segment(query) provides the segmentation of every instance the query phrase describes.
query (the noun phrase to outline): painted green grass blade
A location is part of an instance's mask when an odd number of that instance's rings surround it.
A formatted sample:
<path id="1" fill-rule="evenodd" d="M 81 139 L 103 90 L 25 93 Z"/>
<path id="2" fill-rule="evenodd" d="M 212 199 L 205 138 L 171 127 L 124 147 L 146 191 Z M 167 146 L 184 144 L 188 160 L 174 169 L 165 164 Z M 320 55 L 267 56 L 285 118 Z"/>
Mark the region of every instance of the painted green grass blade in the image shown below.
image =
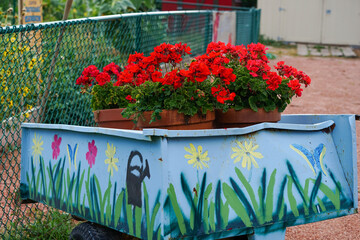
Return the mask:
<path id="1" fill-rule="evenodd" d="M 196 219 L 195 220 L 197 213 L 198 198 L 199 200 L 198 196 L 199 190 L 199 184 L 197 184 L 196 187 L 193 199 L 194 208 L 191 208 L 190 213 L 190 227 L 193 231 L 194 230 Z"/>
<path id="2" fill-rule="evenodd" d="M 287 180 L 287 177 L 285 176 L 281 184 L 280 191 L 278 196 L 278 200 L 276 209 L 275 216 L 278 216 L 278 219 L 281 221 L 284 215 L 284 192 Z"/>
<path id="3" fill-rule="evenodd" d="M 80 176 L 81 164 L 81 160 L 78 165 L 77 173 L 76 177 L 75 190 L 75 201 L 74 201 L 76 205 L 74 205 L 79 207 L 79 203 L 80 201 L 79 196 L 80 198 L 80 193 L 81 189 L 79 189 L 80 183 Z"/>
<path id="4" fill-rule="evenodd" d="M 141 238 L 141 228 L 142 212 L 142 208 L 135 206 L 134 205 L 135 211 L 135 236 L 139 238 Z"/>
<path id="5" fill-rule="evenodd" d="M 252 207 L 248 200 L 246 196 L 236 182 L 231 178 L 230 177 L 230 182 L 232 186 L 234 191 L 237 195 L 238 197 L 244 205 L 246 209 L 249 214 L 250 217 L 251 215 L 253 220 L 257 221 L 257 218 L 253 208 Z M 228 202 L 230 203 L 229 199 Z"/>
<path id="6" fill-rule="evenodd" d="M 336 210 L 339 210 L 340 208 L 340 194 L 338 188 L 336 188 L 335 193 L 326 185 L 324 183 L 320 183 L 319 186 L 320 191 L 322 191 L 325 195 L 332 203 L 335 207 Z M 315 184 L 315 180 L 313 179 L 310 180 L 313 181 Z"/>
<path id="7" fill-rule="evenodd" d="M 217 184 L 217 185 L 215 193 L 215 211 L 216 223 L 216 227 L 217 229 L 221 229 L 222 224 L 221 213 L 221 184 L 220 179 Z"/>
<path id="8" fill-rule="evenodd" d="M 114 225 L 116 228 L 120 220 L 122 210 L 124 194 L 124 190 L 122 190 L 118 197 L 114 206 L 115 210 L 114 221 Z M 114 196 L 115 198 L 115 193 Z"/>
<path id="9" fill-rule="evenodd" d="M 65 188 L 70 189 L 70 184 L 71 180 L 70 175 L 70 170 L 71 169 L 67 168 L 66 175 L 66 185 L 67 187 Z M 65 194 L 64 198 L 67 197 Z M 65 191 L 66 193 L 66 190 Z"/>
<path id="10" fill-rule="evenodd" d="M 250 198 L 250 200 L 252 204 L 253 208 L 258 219 L 260 219 L 262 214 L 260 213 L 259 209 L 259 205 L 256 199 L 255 194 L 253 189 L 242 173 L 238 168 L 235 168 L 235 171 L 239 179 L 245 188 Z"/>
<path id="11" fill-rule="evenodd" d="M 270 222 L 274 219 L 272 218 L 273 210 L 273 205 L 274 193 L 275 179 L 276 173 L 276 169 L 274 169 L 270 177 L 269 184 L 267 188 L 266 198 L 265 205 L 265 220 L 266 222 Z"/>
<path id="12" fill-rule="evenodd" d="M 154 230 L 155 219 L 160 207 L 160 190 L 155 201 L 156 204 L 155 205 L 152 212 L 151 219 L 150 216 L 150 212 L 149 205 L 148 194 L 145 182 L 143 182 L 144 196 L 145 208 L 145 212 L 147 231 L 147 239 L 149 240 L 153 240 Z"/>
<path id="13" fill-rule="evenodd" d="M 229 204 L 241 220 L 242 220 L 246 227 L 251 227 L 252 225 L 249 215 L 247 211 L 235 192 L 230 186 L 225 183 L 223 183 L 223 189 L 224 195 L 227 200 Z"/>
<path id="14" fill-rule="evenodd" d="M 220 211 L 222 222 L 221 228 L 224 229 L 226 229 L 228 224 L 229 216 L 229 210 L 230 212 L 229 205 L 229 204 L 226 200 L 224 204 L 222 203 L 222 199 L 221 201 L 221 207 Z"/>
<path id="15" fill-rule="evenodd" d="M 265 222 L 264 216 L 265 218 L 264 210 L 265 210 L 263 193 L 264 193 L 262 186 L 259 186 L 258 191 L 259 200 L 259 204 L 260 204 L 258 209 L 255 209 L 255 213 L 257 217 L 258 223 L 261 225 L 263 225 Z"/>
<path id="16" fill-rule="evenodd" d="M 304 190 L 301 185 L 295 172 L 291 164 L 287 161 L 287 163 L 288 169 L 292 178 L 294 184 L 300 195 L 303 200 L 304 204 L 304 207 L 308 205 L 309 204 L 306 197 L 304 195 Z"/>
<path id="17" fill-rule="evenodd" d="M 90 175 L 90 168 L 88 168 L 87 179 L 85 182 L 85 186 L 86 194 L 89 205 L 90 218 L 93 219 L 94 219 L 94 214 L 92 196 L 90 189 L 91 184 Z"/>
<path id="18" fill-rule="evenodd" d="M 54 207 L 55 205 L 56 193 L 56 189 L 53 175 L 53 171 L 51 162 L 49 162 L 48 172 L 50 180 L 51 189 L 52 193 L 52 201 Z"/>
<path id="19" fill-rule="evenodd" d="M 31 157 L 31 172 L 32 174 L 31 183 L 28 184 L 31 185 L 32 185 L 32 197 L 34 200 L 35 195 L 36 197 L 35 193 L 36 189 L 35 176 L 35 168 L 33 160 L 33 157 Z"/>
<path id="20" fill-rule="evenodd" d="M 288 177 L 288 181 L 287 190 L 288 198 L 290 205 L 290 207 L 295 217 L 297 217 L 299 216 L 299 212 L 297 207 L 297 203 L 292 191 L 293 180 L 292 179 L 289 175 Z"/>
<path id="21" fill-rule="evenodd" d="M 208 233 L 210 229 L 209 222 L 209 199 L 208 199 L 210 194 L 212 190 L 212 183 L 210 183 L 207 187 L 204 194 L 203 212 L 203 221 L 204 233 L 206 234 Z"/>
<path id="22" fill-rule="evenodd" d="M 132 205 L 128 204 L 128 193 L 126 188 L 125 202 L 126 216 L 128 225 L 129 233 L 130 235 L 134 235 L 134 229 L 133 220 L 133 216 Z"/>
<path id="23" fill-rule="evenodd" d="M 66 202 L 66 208 L 72 211 L 72 206 L 70 208 L 70 205 L 72 205 L 72 194 L 74 185 L 75 174 L 74 173 L 70 179 L 70 172 L 68 168 L 67 171 L 68 169 L 66 178 L 67 180 L 67 188 L 64 192 L 68 191 L 66 196 L 65 194 L 64 196 L 64 200 L 62 201 Z"/>
<path id="24" fill-rule="evenodd" d="M 326 211 L 326 207 L 323 202 L 318 196 L 317 199 L 317 200 L 321 209 L 322 212 L 325 212 Z"/>
<path id="25" fill-rule="evenodd" d="M 117 182 L 115 182 L 114 185 L 114 189 L 113 196 L 112 205 L 113 207 L 111 213 L 111 222 L 116 229 L 117 226 L 117 222 L 115 222 L 115 216 L 116 200 L 117 184 Z"/>
<path id="26" fill-rule="evenodd" d="M 78 209 L 80 209 L 80 202 L 81 196 L 80 198 L 81 191 L 81 187 L 79 186 L 83 186 L 84 178 L 85 174 L 85 170 L 84 169 L 81 175 L 81 179 L 79 185 L 78 187 L 77 185 L 77 190 L 75 194 L 78 196 L 76 197 L 77 199 L 76 205 L 78 206 Z"/>
<path id="27" fill-rule="evenodd" d="M 147 230 L 147 239 L 152 240 L 152 237 L 153 235 L 151 231 L 153 230 L 149 228 L 150 224 L 150 214 L 149 205 L 148 194 L 145 182 L 143 182 L 143 189 L 145 208 L 145 214 Z"/>
<path id="28" fill-rule="evenodd" d="M 160 227 L 157 235 L 157 239 L 160 240 L 161 238 L 161 229 Z"/>
<path id="29" fill-rule="evenodd" d="M 195 229 L 200 229 L 202 224 L 202 219 L 203 207 L 204 197 L 206 182 L 206 176 L 207 176 L 206 172 L 205 172 L 202 179 L 201 184 L 199 196 L 197 203 L 197 214 L 198 218 L 196 218 L 195 227 Z"/>
<path id="30" fill-rule="evenodd" d="M 110 191 L 111 187 L 110 174 L 109 176 L 109 180 L 108 187 L 105 191 L 103 197 L 102 194 L 101 187 L 97 177 L 94 174 L 93 178 L 96 185 L 97 191 L 98 194 L 97 194 L 99 201 L 99 206 L 100 208 L 98 209 L 100 216 L 100 221 L 105 224 L 105 206 L 107 198 L 110 197 Z"/>
<path id="31" fill-rule="evenodd" d="M 179 206 L 176 195 L 174 187 L 170 182 L 169 188 L 167 190 L 168 195 L 170 199 L 170 201 L 174 211 L 181 234 L 184 235 L 186 234 L 186 227 L 183 215 Z"/>
<path id="32" fill-rule="evenodd" d="M 91 178 L 91 186 L 92 200 L 94 209 L 94 213 L 96 221 L 102 223 L 101 218 L 102 220 L 101 215 L 104 215 L 100 213 L 100 208 L 99 204 L 100 204 L 98 199 L 98 195 L 99 195 L 97 191 L 96 183 L 95 179 L 97 179 L 95 175 L 94 174 Z"/>
<path id="33" fill-rule="evenodd" d="M 60 175 L 60 181 L 58 189 L 59 193 L 58 192 L 59 196 L 59 200 L 61 200 L 61 195 L 62 191 L 64 184 L 63 186 L 64 177 L 65 161 L 63 161 L 63 163 L 59 173 Z M 60 202 L 60 207 L 61 205 L 62 204 L 64 203 L 62 202 Z"/>
<path id="34" fill-rule="evenodd" d="M 265 204 L 266 188 L 266 178 L 267 180 L 266 167 L 265 169 L 264 167 L 263 172 L 261 179 L 261 188 L 262 190 L 261 197 L 259 197 L 260 204 L 261 206 L 261 210 L 262 216 L 266 217 L 265 216 Z"/>
<path id="35" fill-rule="evenodd" d="M 111 193 L 112 185 L 110 178 L 110 176 L 109 175 L 109 180 L 108 187 L 105 191 L 102 201 L 101 210 L 103 214 L 106 206 L 106 211 L 104 212 L 108 212 L 109 211 L 107 206 L 111 207 L 110 202 L 110 197 Z M 111 218 L 111 212 L 107 213 L 109 214 L 105 214 L 105 216 L 107 220 L 107 222 L 109 222 Z"/>
<path id="36" fill-rule="evenodd" d="M 154 206 L 152 215 L 151 217 L 150 226 L 148 226 L 151 231 L 150 230 L 151 236 L 151 238 L 148 238 L 151 240 L 152 238 L 153 233 L 154 229 L 153 231 L 154 228 L 156 216 L 157 215 L 160 208 L 160 202 L 156 202 L 158 203 Z"/>
<path id="37" fill-rule="evenodd" d="M 28 186 L 29 192 L 29 197 L 32 198 L 32 187 L 30 183 L 30 178 L 28 172 L 26 172 L 26 177 L 28 184 L 29 188 Z"/>
<path id="38" fill-rule="evenodd" d="M 110 226 L 112 220 L 111 211 L 112 213 L 112 208 L 111 204 L 107 204 L 106 207 L 105 216 L 106 226 Z"/>
<path id="39" fill-rule="evenodd" d="M 322 176 L 321 171 L 318 175 L 317 179 L 316 180 L 310 196 L 310 201 L 309 206 L 310 210 L 313 206 L 314 200 L 315 202 L 315 196 L 316 198 L 319 188 L 319 186 L 321 182 Z M 313 211 L 316 212 L 316 211 L 317 210 Z"/>
<path id="40" fill-rule="evenodd" d="M 210 201 L 209 214 L 209 223 L 211 230 L 211 231 L 215 231 L 216 230 L 215 227 L 215 203 L 212 201 Z"/>
<path id="41" fill-rule="evenodd" d="M 311 201 L 310 200 L 308 196 L 309 188 L 310 178 L 309 178 L 305 180 L 304 192 L 304 196 L 307 202 Z"/>
<path id="42" fill-rule="evenodd" d="M 43 190 L 43 196 L 46 196 L 46 186 L 47 188 L 45 178 L 45 172 L 44 161 L 42 157 L 40 159 L 40 167 L 39 171 L 41 172 L 41 178 Z"/>
<path id="43" fill-rule="evenodd" d="M 39 193 L 40 187 L 39 189 L 40 181 L 40 171 L 38 171 L 36 179 L 35 183 L 36 181 L 35 187 L 36 185 L 36 193 L 35 191 L 36 195 L 40 198 L 39 199 L 41 198 L 41 194 Z"/>
<path id="44" fill-rule="evenodd" d="M 192 211 L 194 211 L 195 216 L 194 217 L 194 222 L 199 222 L 201 221 L 201 217 L 199 220 L 199 215 L 197 210 L 197 206 L 195 205 L 197 201 L 195 201 L 198 197 L 196 193 L 194 199 L 193 199 L 191 190 L 190 189 L 183 174 L 181 172 L 181 183 L 182 189 L 187 200 L 189 204 Z M 197 187 L 196 191 L 198 192 L 198 184 Z"/>

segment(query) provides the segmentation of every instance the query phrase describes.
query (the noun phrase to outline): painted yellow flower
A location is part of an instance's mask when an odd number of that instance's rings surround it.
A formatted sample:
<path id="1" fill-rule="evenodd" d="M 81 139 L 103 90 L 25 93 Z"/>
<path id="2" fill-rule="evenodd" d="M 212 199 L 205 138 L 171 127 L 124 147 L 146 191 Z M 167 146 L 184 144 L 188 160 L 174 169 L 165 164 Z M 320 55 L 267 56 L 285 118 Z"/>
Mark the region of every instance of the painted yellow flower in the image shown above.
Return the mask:
<path id="1" fill-rule="evenodd" d="M 197 149 L 196 149 L 194 145 L 190 143 L 190 148 L 186 147 L 184 147 L 185 151 L 186 151 L 191 154 L 187 154 L 183 157 L 190 160 L 188 160 L 188 164 L 193 165 L 194 169 L 195 167 L 198 169 L 203 169 L 203 167 L 209 168 L 208 163 L 210 159 L 208 156 L 208 151 L 205 151 L 203 154 L 203 150 L 202 146 L 198 146 Z"/>
<path id="2" fill-rule="evenodd" d="M 117 162 L 119 162 L 118 158 L 115 158 L 114 156 L 116 152 L 116 147 L 113 146 L 113 144 L 109 145 L 109 143 L 107 143 L 107 151 L 106 149 L 105 153 L 108 158 L 105 160 L 105 164 L 108 164 L 108 170 L 106 171 L 110 172 L 110 175 L 113 176 L 113 170 L 116 169 L 114 170 L 118 171 L 118 167 L 116 165 Z"/>
<path id="3" fill-rule="evenodd" d="M 263 155 L 259 152 L 255 152 L 256 149 L 258 149 L 259 145 L 253 145 L 252 141 L 251 140 L 248 144 L 246 140 L 244 146 L 241 142 L 237 141 L 236 142 L 239 147 L 233 147 L 232 149 L 234 153 L 230 156 L 233 160 L 235 157 L 234 163 L 236 163 L 242 160 L 242 166 L 244 169 L 247 165 L 248 170 L 250 170 L 251 166 L 251 164 L 253 164 L 255 168 L 259 168 L 258 164 L 255 159 L 255 158 L 262 159 Z"/>
<path id="4" fill-rule="evenodd" d="M 33 140 L 33 147 L 32 145 L 33 153 L 32 151 L 33 157 L 36 163 L 39 161 L 40 157 L 41 154 L 42 156 L 43 146 L 42 148 L 43 142 L 42 137 L 38 135 L 35 132 Z"/>

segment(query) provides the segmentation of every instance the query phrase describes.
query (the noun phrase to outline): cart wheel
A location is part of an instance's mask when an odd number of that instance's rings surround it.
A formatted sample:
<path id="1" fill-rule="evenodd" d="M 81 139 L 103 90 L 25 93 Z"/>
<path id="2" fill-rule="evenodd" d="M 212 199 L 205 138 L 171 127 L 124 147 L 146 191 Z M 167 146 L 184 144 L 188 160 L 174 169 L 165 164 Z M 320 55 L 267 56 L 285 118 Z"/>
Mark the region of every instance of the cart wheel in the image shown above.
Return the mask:
<path id="1" fill-rule="evenodd" d="M 113 240 L 122 239 L 122 233 L 116 231 L 96 224 L 89 222 L 84 222 L 75 227 L 72 231 L 69 237 L 69 240 Z"/>

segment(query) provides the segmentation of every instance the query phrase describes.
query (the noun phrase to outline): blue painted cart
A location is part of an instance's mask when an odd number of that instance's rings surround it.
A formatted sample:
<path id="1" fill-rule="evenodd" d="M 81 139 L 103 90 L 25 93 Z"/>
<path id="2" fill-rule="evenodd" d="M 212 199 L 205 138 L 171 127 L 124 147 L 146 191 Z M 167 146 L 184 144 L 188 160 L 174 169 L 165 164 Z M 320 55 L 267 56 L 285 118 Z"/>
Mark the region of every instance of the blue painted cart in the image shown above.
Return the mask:
<path id="1" fill-rule="evenodd" d="M 26 123 L 22 125 L 21 195 L 25 199 L 41 202 L 92 222 L 143 239 L 218 239 L 235 236 L 246 235 L 252 239 L 284 239 L 286 227 L 338 217 L 358 212 L 355 119 L 355 115 L 284 115 L 279 123 L 264 123 L 244 128 L 180 131 L 174 130 L 148 129 L 141 131 L 58 125 L 34 124 Z"/>

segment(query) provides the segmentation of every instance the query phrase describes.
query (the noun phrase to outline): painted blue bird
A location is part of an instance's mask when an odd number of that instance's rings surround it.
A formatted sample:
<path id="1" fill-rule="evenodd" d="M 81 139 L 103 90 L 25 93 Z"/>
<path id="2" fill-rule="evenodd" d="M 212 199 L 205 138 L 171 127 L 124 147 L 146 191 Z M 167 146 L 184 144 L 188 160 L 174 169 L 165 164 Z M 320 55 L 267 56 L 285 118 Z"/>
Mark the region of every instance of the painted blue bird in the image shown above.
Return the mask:
<path id="1" fill-rule="evenodd" d="M 327 173 L 324 166 L 323 161 L 326 152 L 326 148 L 324 144 L 320 143 L 315 149 L 312 153 L 301 145 L 295 144 L 290 145 L 290 148 L 294 150 L 296 152 L 307 162 L 316 177 L 316 170 L 315 166 L 319 169 L 327 176 Z"/>

